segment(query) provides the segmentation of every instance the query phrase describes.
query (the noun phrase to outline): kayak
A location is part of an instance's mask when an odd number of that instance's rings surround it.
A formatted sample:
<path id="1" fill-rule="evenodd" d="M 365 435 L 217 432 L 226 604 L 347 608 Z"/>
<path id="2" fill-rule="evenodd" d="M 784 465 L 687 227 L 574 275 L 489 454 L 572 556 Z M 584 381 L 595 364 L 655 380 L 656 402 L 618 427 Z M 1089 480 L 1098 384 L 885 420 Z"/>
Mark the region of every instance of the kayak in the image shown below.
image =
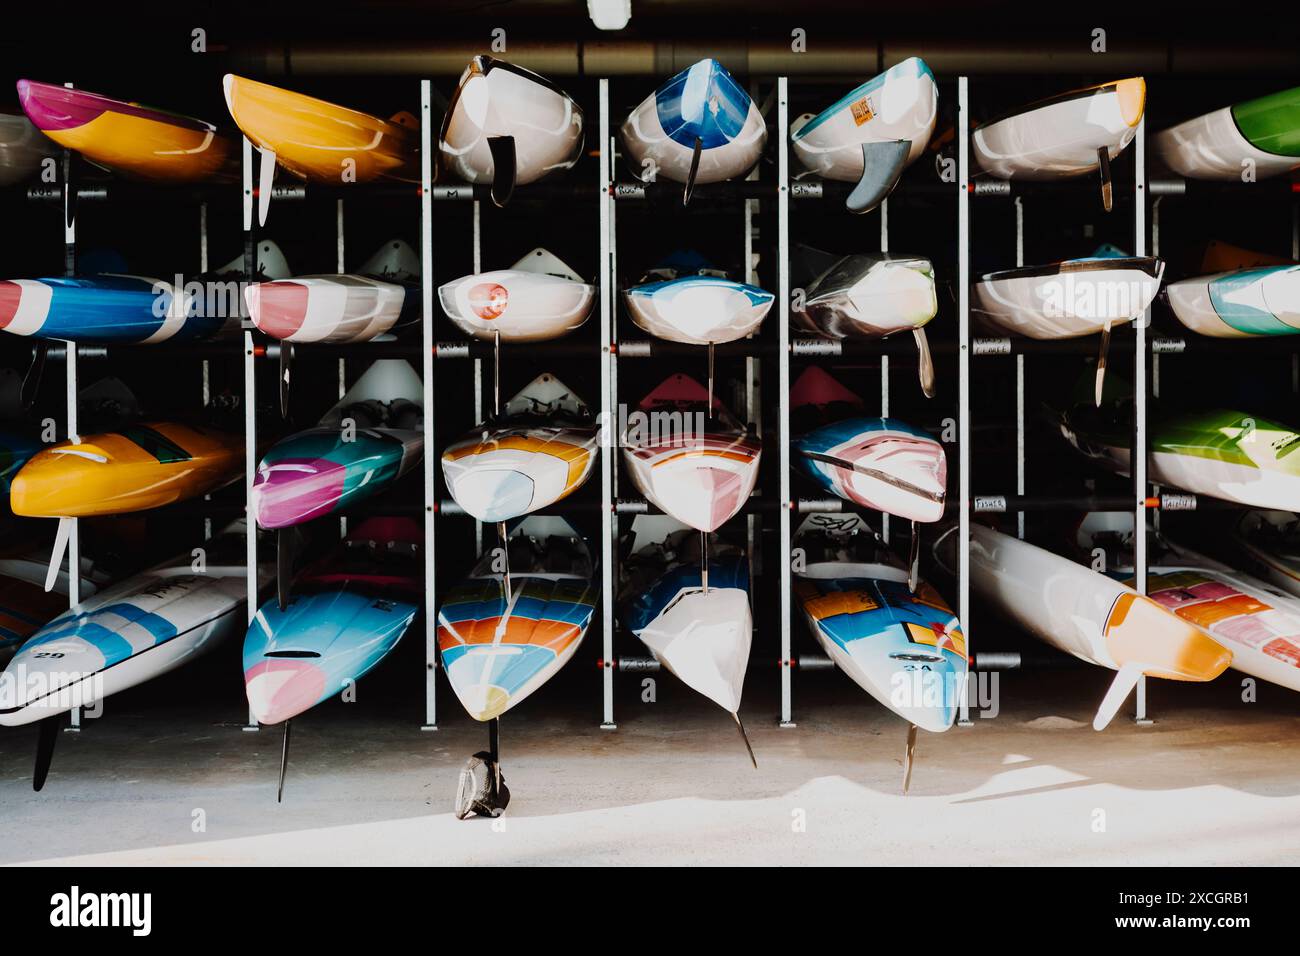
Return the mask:
<path id="1" fill-rule="evenodd" d="M 419 321 L 421 312 L 418 257 L 408 244 L 398 239 L 388 242 L 353 274 L 300 276 L 249 285 L 244 294 L 250 319 L 261 332 L 283 341 L 333 344 L 368 342 L 397 328 Z"/>
<path id="2" fill-rule="evenodd" d="M 1054 647 L 1083 660 L 1118 672 L 1093 721 L 1094 730 L 1104 730 L 1143 675 L 1176 680 L 1211 681 L 1232 663 L 1233 653 L 1193 625 L 1125 584 L 1044 549 L 980 525 L 971 526 L 970 571 L 972 589 L 1020 627 Z M 935 544 L 947 567 L 955 567 L 957 535 L 955 527 Z"/>
<path id="3" fill-rule="evenodd" d="M 965 639 L 960 623 L 935 588 L 921 581 L 914 592 L 908 588 L 908 572 L 858 514 L 845 513 L 808 515 L 794 536 L 794 545 L 806 558 L 795 574 L 795 594 L 810 631 L 837 666 L 874 699 L 911 724 L 932 732 L 944 732 L 953 725 L 963 697 L 968 669 Z"/>
<path id="4" fill-rule="evenodd" d="M 484 54 L 473 57 L 461 76 L 445 115 L 438 140 L 439 170 L 449 172 L 470 183 L 491 183 L 494 201 L 503 206 L 515 186 L 532 183 L 554 171 L 573 167 L 581 153 L 584 131 L 584 113 L 572 99 L 549 80 L 529 70 Z"/>
<path id="5" fill-rule="evenodd" d="M 453 498 L 467 512 L 482 522 L 504 522 L 546 507 L 576 491 L 589 479 L 595 462 L 599 430 L 585 404 L 553 375 L 544 372 L 506 403 L 503 415 L 486 421 L 446 449 L 442 457 L 443 474 Z"/>
<path id="6" fill-rule="evenodd" d="M 16 87 L 22 107 L 35 126 L 58 145 L 79 152 L 89 163 L 137 178 L 175 182 L 195 182 L 215 179 L 230 180 L 237 178 L 235 142 L 209 122 L 55 84 L 19 79 Z"/>
<path id="7" fill-rule="evenodd" d="M 761 456 L 761 443 L 729 413 L 715 397 L 711 410 L 707 392 L 696 380 L 675 373 L 648 394 L 629 418 L 622 438 L 623 458 L 634 486 L 657 508 L 692 528 L 707 532 L 715 531 L 744 507 L 757 481 Z"/>
<path id="8" fill-rule="evenodd" d="M 661 176 L 687 185 L 686 199 L 695 183 L 714 183 L 743 176 L 757 163 L 767 139 L 766 124 L 750 97 L 717 59 L 703 59 L 665 82 L 631 112 L 620 131 L 632 173 L 643 181 L 653 182 Z"/>
<path id="9" fill-rule="evenodd" d="M 625 583 L 619 611 L 624 625 L 644 643 L 663 667 L 691 688 L 734 715 L 739 710 L 750 652 L 753 627 L 750 606 L 749 562 L 740 550 L 715 540 L 710 543 L 707 580 L 703 574 L 699 535 L 677 522 L 647 521 L 655 516 L 638 516 L 633 523 L 634 542 L 647 538 L 647 525 L 655 524 L 659 539 L 639 547 L 625 563 Z"/>
<path id="10" fill-rule="evenodd" d="M 0 663 L 7 661 L 30 636 L 67 609 L 69 597 L 69 575 L 66 566 L 60 569 L 48 592 L 44 587 L 51 556 L 46 548 L 25 553 L 18 551 L 0 556 Z M 88 559 L 82 559 L 78 596 L 83 600 L 92 596 L 108 579 Z"/>
<path id="11" fill-rule="evenodd" d="M 397 479 L 413 470 L 423 458 L 424 442 L 421 379 L 404 359 L 377 360 L 321 419 L 318 426 L 279 440 L 258 464 L 249 507 L 260 528 L 275 529 L 293 526 L 347 508 L 388 489 Z"/>
<path id="12" fill-rule="evenodd" d="M 1300 332 L 1300 264 L 1243 269 L 1186 279 L 1169 284 L 1166 288 L 1169 303 L 1176 317 L 1190 330 L 1207 336 L 1229 338 L 1295 334 Z"/>
<path id="13" fill-rule="evenodd" d="M 364 520 L 348 533 L 339 554 L 324 559 L 295 579 L 292 600 L 282 611 L 275 599 L 262 604 L 249 625 L 243 648 L 244 681 L 250 709 L 259 723 L 271 725 L 286 721 L 354 685 L 393 649 L 417 616 L 424 597 L 420 561 L 423 533 L 418 521 L 377 517 Z"/>
<path id="14" fill-rule="evenodd" d="M 583 282 L 567 265 L 544 249 L 536 247 L 510 268 L 465 276 L 441 286 L 438 291 L 444 312 L 465 333 L 480 339 L 524 342 L 546 340 L 564 335 L 586 323 L 595 301 L 595 286 Z"/>
<path id="15" fill-rule="evenodd" d="M 273 154 L 274 159 L 292 174 L 306 180 L 329 185 L 390 179 L 409 182 L 420 182 L 418 154 L 419 136 L 417 120 L 408 113 L 400 113 L 387 120 L 319 99 L 228 73 L 223 80 L 226 103 L 235 123 L 260 150 Z"/>
<path id="16" fill-rule="evenodd" d="M 824 489 L 855 504 L 921 522 L 936 522 L 943 516 L 946 497 L 946 456 L 942 445 L 924 431 L 896 419 L 855 417 L 818 428 L 794 440 L 799 467 Z"/>
<path id="17" fill-rule="evenodd" d="M 773 304 L 775 295 L 756 286 L 735 281 L 707 264 L 697 255 L 687 253 L 671 258 L 642 277 L 639 284 L 624 290 L 623 299 L 635 324 L 653 336 L 669 341 L 695 345 L 721 344 L 744 338 L 756 332 Z"/>
<path id="18" fill-rule="evenodd" d="M 110 695 L 158 677 L 207 652 L 244 627 L 247 584 L 245 559 L 246 535 L 242 518 L 203 545 L 206 563 L 198 573 L 191 548 L 158 566 L 90 596 L 40 629 L 19 650 L 0 677 L 0 726 L 19 726 L 93 704 Z M 258 586 L 270 582 L 271 567 L 258 565 Z"/>
<path id="19" fill-rule="evenodd" d="M 86 436 L 48 446 L 31 457 L 12 479 L 9 505 L 15 514 L 31 517 L 89 517 L 147 510 L 206 494 L 238 479 L 244 468 L 244 436 L 198 426 L 156 421 L 127 425 L 113 432 Z"/>
<path id="20" fill-rule="evenodd" d="M 1300 597 L 1300 516 L 1287 511 L 1250 511 L 1243 515 L 1234 532 L 1234 540 L 1251 559 L 1258 564 L 1269 582 L 1294 596 Z"/>
<path id="21" fill-rule="evenodd" d="M 1168 167 L 1180 175 L 1194 179 L 1250 181 L 1286 174 L 1300 167 L 1300 86 L 1219 109 L 1182 122 L 1153 136 L 1153 147 Z"/>
<path id="22" fill-rule="evenodd" d="M 155 278 L 108 274 L 73 277 L 0 280 L 0 330 L 17 335 L 90 344 L 115 343 L 148 344 L 195 341 L 236 335 L 240 328 L 240 284 L 244 261 L 241 255 L 214 272 L 196 277 L 183 284 Z M 258 244 L 258 275 L 270 278 L 288 277 L 289 271 L 283 254 L 275 243 L 265 239 Z"/>
<path id="23" fill-rule="evenodd" d="M 532 515 L 513 525 L 508 540 L 509 581 L 497 567 L 499 556 L 485 553 L 468 578 L 449 591 L 438 614 L 437 640 L 447 678 L 466 711 L 479 722 L 495 719 L 536 691 L 572 658 L 588 629 L 599 594 L 592 557 L 586 543 L 562 517 Z"/>
<path id="24" fill-rule="evenodd" d="M 937 87 L 929 66 L 920 57 L 909 57 L 856 87 L 820 113 L 800 116 L 791 126 L 791 143 L 795 155 L 808 170 L 830 180 L 859 183 L 846 204 L 852 213 L 865 213 L 877 207 L 893 190 L 903 170 L 921 156 L 933 133 L 937 110 Z"/>

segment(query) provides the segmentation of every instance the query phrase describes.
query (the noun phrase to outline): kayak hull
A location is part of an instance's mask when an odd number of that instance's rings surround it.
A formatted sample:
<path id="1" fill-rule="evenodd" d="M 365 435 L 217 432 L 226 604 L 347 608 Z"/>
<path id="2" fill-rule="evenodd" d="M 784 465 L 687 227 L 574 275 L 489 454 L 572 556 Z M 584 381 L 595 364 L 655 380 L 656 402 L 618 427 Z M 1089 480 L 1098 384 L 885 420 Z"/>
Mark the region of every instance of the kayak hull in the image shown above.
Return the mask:
<path id="1" fill-rule="evenodd" d="M 686 276 L 668 281 L 647 283 L 630 288 L 623 293 L 624 301 L 634 322 L 647 333 L 664 340 L 696 345 L 720 344 L 737 340 L 756 332 L 775 301 L 773 294 L 754 286 L 715 276 Z"/>
<path id="2" fill-rule="evenodd" d="M 865 254 L 846 256 L 811 282 L 805 290 L 803 309 L 791 309 L 791 318 L 806 330 L 835 339 L 856 338 L 876 338 L 924 327 L 937 313 L 938 304 L 932 263 L 925 258 Z"/>
<path id="3" fill-rule="evenodd" d="M 362 275 L 319 275 L 252 284 L 245 293 L 250 319 L 263 332 L 282 341 L 333 344 L 367 342 L 397 327 L 418 321 L 420 313 L 419 286 Z"/>
<path id="4" fill-rule="evenodd" d="M 1226 338 L 1300 334 L 1300 265 L 1245 269 L 1188 279 L 1169 284 L 1166 288 L 1169 302 L 1177 318 L 1189 329 L 1203 335 Z"/>
<path id="5" fill-rule="evenodd" d="M 1191 179 L 1231 181 L 1250 181 L 1287 174 L 1300 167 L 1300 87 L 1200 115 L 1162 131 L 1153 137 L 1153 148 L 1168 167 L 1178 174 Z"/>
<path id="6" fill-rule="evenodd" d="M 508 269 L 466 276 L 439 287 L 439 297 L 445 313 L 464 333 L 480 339 L 492 340 L 499 334 L 503 341 L 541 341 L 559 337 L 583 325 L 590 315 L 595 299 L 595 286 L 557 276 L 518 269 Z"/>

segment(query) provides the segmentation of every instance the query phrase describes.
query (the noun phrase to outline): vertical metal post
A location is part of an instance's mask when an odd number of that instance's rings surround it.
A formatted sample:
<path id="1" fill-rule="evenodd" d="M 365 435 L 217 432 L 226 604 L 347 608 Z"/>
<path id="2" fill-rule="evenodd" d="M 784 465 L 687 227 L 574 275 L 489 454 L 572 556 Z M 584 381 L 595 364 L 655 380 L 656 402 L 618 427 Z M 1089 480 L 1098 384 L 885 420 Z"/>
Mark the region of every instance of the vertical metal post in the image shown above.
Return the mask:
<path id="1" fill-rule="evenodd" d="M 597 280 L 600 286 L 601 384 L 601 523 L 602 729 L 615 729 L 613 689 L 614 667 L 614 510 L 615 506 L 614 477 L 620 440 L 614 414 L 616 403 L 614 368 L 616 360 L 616 337 L 613 306 L 615 277 L 611 258 L 612 238 L 611 230 L 612 180 L 613 175 L 610 131 L 609 80 L 602 77 L 599 81 L 599 126 L 600 144 L 598 181 L 599 239 Z"/>
<path id="2" fill-rule="evenodd" d="M 970 186 L 968 175 L 969 135 L 968 77 L 961 75 L 958 79 L 958 244 L 959 280 L 958 299 L 959 311 L 958 394 L 959 492 L 958 614 L 966 641 L 968 658 L 973 658 L 971 641 L 969 552 L 970 544 L 970 322 L 969 307 L 970 233 L 969 210 Z M 962 693 L 958 723 L 964 726 L 970 725 L 968 696 Z"/>
<path id="3" fill-rule="evenodd" d="M 421 238 L 420 242 L 422 313 L 422 390 L 424 445 L 423 470 L 424 500 L 424 573 L 426 616 L 425 639 L 425 719 L 421 730 L 437 730 L 436 687 L 438 655 L 437 636 L 436 544 L 435 483 L 436 446 L 435 441 L 433 300 L 434 280 L 432 254 L 432 128 L 431 81 L 421 79 Z"/>
<path id="4" fill-rule="evenodd" d="M 1017 495 L 1023 497 L 1026 492 L 1025 440 L 1026 436 L 1025 413 L 1025 357 L 1023 351 L 1017 351 L 1015 358 L 1016 366 L 1017 475 L 1016 479 Z M 1024 226 L 1022 197 L 1017 196 L 1014 201 L 1016 230 L 1016 268 L 1024 267 Z M 1017 535 L 1022 541 L 1025 536 L 1025 511 L 1017 511 Z"/>
<path id="5" fill-rule="evenodd" d="M 745 422 L 755 427 L 757 434 L 761 436 L 761 406 L 758 389 L 760 374 L 760 362 L 757 356 L 750 355 L 745 357 Z M 744 280 L 747 284 L 756 285 L 758 280 L 753 247 L 754 231 L 754 213 L 758 205 L 758 199 L 745 198 L 743 213 L 743 260 Z M 746 552 L 750 581 L 753 582 L 760 567 L 757 551 L 759 515 L 751 514 L 746 516 Z M 751 181 L 758 181 L 761 164 L 756 164 L 747 177 Z M 750 93 L 755 102 L 761 102 L 757 83 L 752 83 Z M 750 333 L 752 337 L 759 333 Z"/>
<path id="6" fill-rule="evenodd" d="M 1139 593 L 1145 594 L 1147 590 L 1147 528 L 1145 500 L 1147 496 L 1147 330 L 1150 319 L 1149 307 L 1135 323 L 1134 392 L 1134 429 L 1131 468 L 1134 484 L 1134 586 Z M 1134 246 L 1136 256 L 1145 256 L 1147 247 L 1146 222 L 1145 116 L 1139 121 L 1135 142 Z M 1146 711 L 1146 679 L 1145 674 L 1138 682 L 1135 721 L 1140 724 L 1150 723 Z"/>
<path id="7" fill-rule="evenodd" d="M 778 406 L 780 550 L 778 556 L 780 571 L 780 662 L 781 698 L 780 727 L 795 727 L 792 715 L 792 652 L 791 617 L 792 587 L 791 558 L 790 419 L 790 342 L 789 205 L 788 78 L 782 75 L 777 81 L 778 206 Z"/>
<path id="8" fill-rule="evenodd" d="M 244 399 L 245 451 L 246 583 L 247 621 L 251 624 L 258 608 L 257 539 L 257 523 L 251 511 L 251 498 L 257 462 L 256 455 L 256 397 L 254 339 L 244 315 L 245 307 L 241 296 L 239 307 L 243 331 L 244 361 Z M 254 194 L 253 188 L 254 176 L 252 142 L 245 137 L 242 142 L 243 227 L 245 242 L 245 272 L 250 276 L 255 272 L 257 261 L 256 248 L 252 241 Z M 259 730 L 258 721 L 250 706 L 246 732 Z"/>
<path id="9" fill-rule="evenodd" d="M 73 158 L 71 150 L 64 150 L 63 159 L 64 274 L 72 278 L 76 271 L 76 185 L 72 179 Z M 77 346 L 76 342 L 67 342 L 65 360 L 66 435 L 70 442 L 79 443 L 78 409 L 77 398 L 78 389 Z M 69 607 L 75 607 L 80 601 L 80 568 L 79 518 L 71 520 L 67 549 L 68 559 L 68 589 Z M 78 732 L 81 725 L 81 707 L 71 709 L 69 731 Z"/>
<path id="10" fill-rule="evenodd" d="M 888 354 L 881 353 L 880 374 L 881 402 L 881 416 L 887 418 L 890 414 L 890 359 Z M 880 252 L 889 253 L 888 197 L 880 204 Z M 888 544 L 890 537 L 890 513 L 881 512 L 881 533 L 883 541 Z"/>

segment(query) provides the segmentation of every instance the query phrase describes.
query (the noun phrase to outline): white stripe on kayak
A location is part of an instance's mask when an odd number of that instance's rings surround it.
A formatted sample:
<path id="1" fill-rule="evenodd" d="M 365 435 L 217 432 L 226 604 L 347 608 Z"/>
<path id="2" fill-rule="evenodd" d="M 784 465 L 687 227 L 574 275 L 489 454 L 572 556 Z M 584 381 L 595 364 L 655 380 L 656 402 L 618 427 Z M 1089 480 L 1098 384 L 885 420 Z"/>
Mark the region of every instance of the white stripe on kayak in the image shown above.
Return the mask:
<path id="1" fill-rule="evenodd" d="M 21 291 L 18 307 L 13 318 L 3 331 L 21 335 L 32 335 L 40 330 L 48 317 L 53 291 L 51 286 L 38 280 L 20 279 L 12 281 L 20 287 Z"/>

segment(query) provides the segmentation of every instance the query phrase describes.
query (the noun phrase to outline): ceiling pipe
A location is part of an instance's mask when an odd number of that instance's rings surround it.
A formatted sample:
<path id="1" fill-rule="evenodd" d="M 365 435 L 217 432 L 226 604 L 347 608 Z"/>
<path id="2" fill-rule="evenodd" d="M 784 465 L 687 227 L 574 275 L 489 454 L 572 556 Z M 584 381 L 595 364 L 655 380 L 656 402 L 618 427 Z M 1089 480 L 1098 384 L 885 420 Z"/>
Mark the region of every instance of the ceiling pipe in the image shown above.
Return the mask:
<path id="1" fill-rule="evenodd" d="M 861 79 L 913 55 L 922 56 L 938 75 L 1035 74 L 1042 73 L 1128 75 L 1255 73 L 1285 73 L 1300 70 L 1300 49 L 1292 45 L 1240 46 L 1201 46 L 1177 43 L 1112 44 L 1106 54 L 1092 54 L 1087 43 L 1031 40 L 993 43 L 963 41 L 818 43 L 805 53 L 794 53 L 787 42 L 757 41 L 688 42 L 612 39 L 586 41 L 511 42 L 498 56 L 548 76 L 668 76 L 710 55 L 740 75 L 786 75 Z M 436 42 L 381 44 L 342 44 L 292 41 L 282 46 L 252 46 L 233 52 L 237 70 L 256 76 L 317 75 L 386 75 L 459 76 L 471 56 L 490 52 L 481 41 L 444 40 Z"/>

